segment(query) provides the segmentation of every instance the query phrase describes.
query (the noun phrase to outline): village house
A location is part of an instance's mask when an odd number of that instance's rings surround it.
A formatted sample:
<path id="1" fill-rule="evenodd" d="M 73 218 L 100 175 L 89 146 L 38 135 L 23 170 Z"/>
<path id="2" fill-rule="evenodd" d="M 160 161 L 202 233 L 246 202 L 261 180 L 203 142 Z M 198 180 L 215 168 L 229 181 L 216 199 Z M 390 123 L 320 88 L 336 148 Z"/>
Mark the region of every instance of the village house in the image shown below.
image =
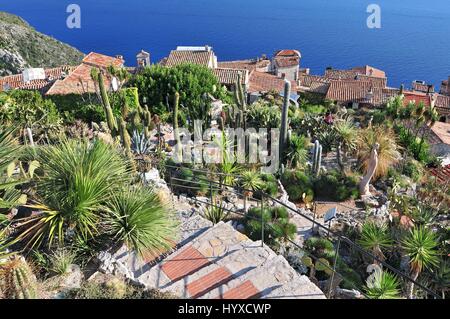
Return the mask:
<path id="1" fill-rule="evenodd" d="M 234 68 L 219 66 L 216 55 L 210 46 L 194 47 L 183 47 L 179 46 L 176 50 L 172 50 L 167 58 L 165 58 L 159 63 L 167 67 L 173 67 L 185 63 L 189 63 L 201 65 L 211 69 L 217 78 L 220 84 L 225 86 L 230 89 L 237 83 L 240 75 L 241 75 L 241 83 L 245 89 L 248 89 L 249 79 L 249 73 L 248 69 L 242 67 Z"/>
<path id="2" fill-rule="evenodd" d="M 88 93 L 96 93 L 96 85 L 91 76 L 91 71 L 94 67 L 103 70 L 112 65 L 115 67 L 124 67 L 124 61 L 122 56 L 112 57 L 97 53 L 91 52 L 83 59 L 81 64 L 77 67 L 66 77 L 64 79 L 58 80 L 54 83 L 46 93 L 46 95 L 59 95 L 78 94 L 80 95 Z M 105 84 L 107 87 L 111 87 L 113 83 L 113 79 L 107 77 L 105 80 Z"/>
<path id="3" fill-rule="evenodd" d="M 271 69 L 274 75 L 281 78 L 286 79 L 290 81 L 297 81 L 299 76 L 300 64 L 301 55 L 299 51 L 295 50 L 281 50 L 276 52 L 272 60 Z"/>
<path id="4" fill-rule="evenodd" d="M 442 81 L 440 90 L 440 94 L 450 96 L 450 75 L 447 80 Z"/>

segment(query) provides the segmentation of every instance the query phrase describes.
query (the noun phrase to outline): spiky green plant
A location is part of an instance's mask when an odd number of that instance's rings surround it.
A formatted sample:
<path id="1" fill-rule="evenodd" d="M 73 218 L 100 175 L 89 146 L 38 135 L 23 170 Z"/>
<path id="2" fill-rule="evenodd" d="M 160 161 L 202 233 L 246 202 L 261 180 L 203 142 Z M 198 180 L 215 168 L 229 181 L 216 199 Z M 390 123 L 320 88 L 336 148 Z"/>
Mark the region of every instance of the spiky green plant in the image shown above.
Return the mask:
<path id="1" fill-rule="evenodd" d="M 439 264 L 439 257 L 438 246 L 439 244 L 435 233 L 430 229 L 420 226 L 411 230 L 402 241 L 402 247 L 405 253 L 409 258 L 411 273 L 411 277 L 416 281 L 423 269 L 431 269 Z M 412 299 L 414 292 L 414 282 L 408 282 L 407 293 L 408 298 Z"/>
<path id="2" fill-rule="evenodd" d="M 383 271 L 377 271 L 367 280 L 366 287 L 364 288 L 366 296 L 370 299 L 399 299 L 401 294 L 400 287 L 400 283 L 397 277 L 389 272 Z"/>
<path id="3" fill-rule="evenodd" d="M 40 149 L 37 155 L 45 173 L 37 178 L 36 192 L 39 203 L 33 207 L 41 212 L 24 221 L 20 221 L 18 226 L 20 230 L 19 239 L 25 243 L 28 249 L 45 242 L 50 246 L 56 238 L 64 244 L 65 234 L 68 230 L 84 238 L 92 238 L 97 234 L 100 218 L 100 212 L 115 192 L 119 190 L 130 181 L 130 171 L 128 161 L 123 157 L 111 146 L 97 140 L 92 143 L 84 141 L 73 141 L 63 140 L 60 144 Z"/>
<path id="4" fill-rule="evenodd" d="M 288 144 L 287 153 L 288 162 L 289 162 L 292 168 L 298 168 L 304 166 L 307 160 L 308 156 L 308 147 L 310 143 L 308 139 L 303 136 L 298 135 L 294 134 L 290 136 Z"/>
<path id="5" fill-rule="evenodd" d="M 76 253 L 68 248 L 59 248 L 49 255 L 49 266 L 50 264 L 49 270 L 55 274 L 59 275 L 63 275 L 67 273 L 69 269 L 70 265 L 74 264 L 76 257 Z"/>
<path id="6" fill-rule="evenodd" d="M 212 202 L 212 205 L 205 210 L 204 215 L 205 218 L 210 221 L 214 224 L 216 224 L 224 220 L 227 216 L 226 206 L 225 203 L 220 200 L 216 198 L 214 198 Z"/>
<path id="7" fill-rule="evenodd" d="M 118 244 L 124 243 L 130 248 L 137 252 L 138 255 L 144 258 L 171 248 L 174 238 L 176 224 L 164 205 L 152 189 L 140 187 L 131 187 L 115 192 L 111 199 L 107 204 L 108 219 L 108 223 L 111 235 Z"/>
<path id="8" fill-rule="evenodd" d="M 21 257 L 15 257 L 0 266 L 0 288 L 6 299 L 35 299 L 37 296 L 37 283 L 36 278 L 27 262 Z"/>
<path id="9" fill-rule="evenodd" d="M 241 185 L 244 190 L 243 194 L 244 196 L 244 211 L 247 211 L 247 203 L 248 197 L 252 196 L 254 191 L 260 190 L 264 186 L 264 182 L 261 178 L 259 173 L 254 171 L 245 171 L 241 174 L 240 181 Z"/>
<path id="10" fill-rule="evenodd" d="M 375 223 L 370 221 L 363 224 L 361 234 L 358 243 L 364 248 L 371 251 L 375 256 L 381 260 L 384 260 L 385 258 L 383 251 L 384 250 L 392 247 L 393 241 L 389 233 L 389 227 L 385 224 L 379 226 Z"/>

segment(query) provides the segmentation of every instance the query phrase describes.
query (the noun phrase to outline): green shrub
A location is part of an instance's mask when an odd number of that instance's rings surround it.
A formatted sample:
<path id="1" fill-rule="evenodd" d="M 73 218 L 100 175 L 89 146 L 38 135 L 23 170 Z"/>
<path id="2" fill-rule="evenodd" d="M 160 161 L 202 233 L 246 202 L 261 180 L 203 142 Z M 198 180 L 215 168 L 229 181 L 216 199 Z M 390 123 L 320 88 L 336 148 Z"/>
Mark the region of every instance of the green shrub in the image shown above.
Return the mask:
<path id="1" fill-rule="evenodd" d="M 293 239 L 297 231 L 297 229 L 295 225 L 289 222 L 289 215 L 285 207 L 275 207 L 273 208 L 266 208 L 262 211 L 261 208 L 253 208 L 249 210 L 245 218 L 245 233 L 253 240 L 261 240 L 262 236 L 262 220 L 264 224 L 264 243 L 272 245 L 276 244 L 278 240 Z"/>
<path id="2" fill-rule="evenodd" d="M 314 192 L 316 196 L 322 198 L 337 201 L 343 201 L 347 200 L 351 198 L 356 198 L 359 196 L 358 185 L 358 181 L 356 177 L 348 176 L 344 174 L 337 170 L 329 170 L 326 174 L 322 174 L 319 178 L 315 180 L 314 185 Z"/>
<path id="3" fill-rule="evenodd" d="M 402 167 L 402 174 L 409 177 L 414 181 L 417 182 L 422 178 L 423 174 L 423 168 L 421 164 L 417 161 L 412 159 L 407 159 L 402 164 L 401 169 Z"/>
<path id="4" fill-rule="evenodd" d="M 298 201 L 302 200 L 303 194 L 314 196 L 312 177 L 308 175 L 304 172 L 300 170 L 296 171 L 292 170 L 284 172 L 281 177 L 281 181 L 287 192 L 291 201 Z"/>

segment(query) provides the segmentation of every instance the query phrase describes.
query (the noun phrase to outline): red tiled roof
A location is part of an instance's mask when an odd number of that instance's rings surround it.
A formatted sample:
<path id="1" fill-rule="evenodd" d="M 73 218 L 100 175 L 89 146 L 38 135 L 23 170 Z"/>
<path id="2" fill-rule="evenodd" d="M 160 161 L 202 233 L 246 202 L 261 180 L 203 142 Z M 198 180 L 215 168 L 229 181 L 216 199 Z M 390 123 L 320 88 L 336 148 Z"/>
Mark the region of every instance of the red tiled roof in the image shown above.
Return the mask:
<path id="1" fill-rule="evenodd" d="M 109 66 L 119 67 L 123 66 L 123 60 L 118 58 L 110 57 L 93 52 L 84 58 L 82 62 L 69 76 L 62 80 L 57 80 L 48 91 L 46 95 L 62 95 L 73 94 L 96 93 L 96 85 L 91 76 L 91 70 L 94 68 L 98 68 L 105 69 Z M 105 86 L 108 87 L 111 85 L 111 80 L 107 77 L 105 77 Z"/>
<path id="2" fill-rule="evenodd" d="M 123 66 L 124 62 L 123 58 L 118 58 L 105 55 L 94 52 L 90 52 L 82 61 L 82 63 L 90 65 L 95 67 L 99 67 L 106 68 L 112 65 L 116 67 L 120 67 Z"/>
<path id="3" fill-rule="evenodd" d="M 308 92 L 309 90 L 309 92 L 321 94 L 326 95 L 330 87 L 330 83 L 325 83 L 321 81 L 314 81 L 310 84 Z"/>
<path id="4" fill-rule="evenodd" d="M 354 67 L 352 70 L 358 71 L 359 73 L 364 75 L 376 77 L 385 78 L 386 76 L 385 72 L 381 70 L 368 65 L 364 65 L 366 66 L 358 67 Z"/>
<path id="5" fill-rule="evenodd" d="M 332 100 L 345 103 L 365 101 L 368 94 L 373 85 L 369 82 L 360 81 L 354 80 L 347 80 L 345 81 L 332 81 L 329 89 L 326 96 L 326 99 Z"/>
<path id="6" fill-rule="evenodd" d="M 45 73 L 46 79 L 40 80 L 33 80 L 29 82 L 25 83 L 23 79 L 23 74 L 12 75 L 0 78 L 0 90 L 6 87 L 12 89 L 35 90 L 40 90 L 45 91 L 54 81 L 62 78 L 70 74 L 76 68 L 71 66 L 63 66 L 60 67 L 45 69 Z"/>
<path id="7" fill-rule="evenodd" d="M 233 277 L 232 273 L 225 267 L 221 267 L 188 284 L 187 289 L 189 293 L 191 298 L 194 299 L 198 298 L 204 295 L 214 289 L 230 281 Z"/>
<path id="8" fill-rule="evenodd" d="M 434 168 L 430 170 L 430 173 L 437 178 L 438 181 L 442 183 L 446 183 L 450 182 L 450 164 L 446 166 L 439 168 Z"/>
<path id="9" fill-rule="evenodd" d="M 299 85 L 305 87 L 310 87 L 313 82 L 330 83 L 331 81 L 331 79 L 321 76 L 316 75 L 302 74 L 300 72 L 299 77 Z"/>
<path id="10" fill-rule="evenodd" d="M 170 259 L 165 261 L 161 268 L 164 273 L 174 282 L 186 276 L 195 272 L 204 267 L 210 263 L 199 251 L 191 246 L 189 246 L 181 251 L 179 254 Z"/>
<path id="11" fill-rule="evenodd" d="M 293 56 L 301 58 L 301 53 L 297 50 L 292 50 L 284 49 L 286 50 L 281 50 L 276 52 L 275 55 L 275 57 L 291 57 Z"/>
<path id="12" fill-rule="evenodd" d="M 442 143 L 450 145 L 450 123 L 436 122 L 431 128 L 431 130 L 437 137 L 440 143 Z"/>
<path id="13" fill-rule="evenodd" d="M 341 70 L 331 69 L 327 69 L 325 72 L 325 77 L 330 79 L 339 80 L 352 80 L 356 79 L 357 75 L 360 74 L 358 71 L 352 70 Z"/>
<path id="14" fill-rule="evenodd" d="M 211 51 L 184 51 L 172 50 L 164 65 L 168 67 L 172 67 L 184 63 L 190 63 L 202 65 L 209 67 L 212 62 L 215 54 Z"/>
<path id="15" fill-rule="evenodd" d="M 266 59 L 264 59 L 257 61 L 256 59 L 254 60 L 244 60 L 230 61 L 226 61 L 218 62 L 218 67 L 220 68 L 237 69 L 241 69 L 239 70 L 245 69 L 251 72 L 251 71 L 255 70 L 260 71 L 267 69 L 270 64 L 270 60 Z"/>
<path id="16" fill-rule="evenodd" d="M 433 84 L 432 87 L 431 85 L 430 92 L 428 92 L 429 88 L 427 84 L 424 84 L 416 82 L 412 82 L 412 89 L 415 91 L 426 93 L 434 93 L 435 90 Z"/>
<path id="17" fill-rule="evenodd" d="M 405 106 L 412 102 L 413 103 L 418 104 L 422 102 L 425 106 L 431 106 L 431 97 L 425 93 L 424 93 L 408 91 L 403 93 L 404 97 L 404 104 Z"/>
<path id="18" fill-rule="evenodd" d="M 292 56 L 287 57 L 283 56 L 278 56 L 274 58 L 274 61 L 277 66 L 281 68 L 290 67 L 299 66 L 300 62 L 300 58 L 297 56 Z"/>
<path id="19" fill-rule="evenodd" d="M 221 68 L 217 68 L 213 70 L 213 72 L 216 76 L 219 82 L 219 83 L 227 85 L 233 85 L 237 82 L 239 77 L 239 72 L 241 75 L 241 84 L 246 85 L 248 81 L 248 70 L 244 69 L 233 69 Z"/>
<path id="20" fill-rule="evenodd" d="M 229 290 L 226 292 L 221 296 L 219 296 L 219 299 L 250 299 L 257 298 L 260 293 L 257 288 L 253 285 L 251 281 L 247 280 L 242 284 L 234 288 Z"/>
<path id="21" fill-rule="evenodd" d="M 358 80 L 364 81 L 372 83 L 372 84 L 374 87 L 385 88 L 387 84 L 387 78 L 383 77 L 377 77 L 360 74 L 355 78 Z"/>
<path id="22" fill-rule="evenodd" d="M 250 75 L 248 93 L 263 92 L 268 92 L 274 90 L 280 92 L 284 90 L 284 79 L 278 77 L 274 75 L 268 73 L 253 71 Z M 297 91 L 297 86 L 295 81 L 291 81 L 292 85 L 292 92 Z"/>

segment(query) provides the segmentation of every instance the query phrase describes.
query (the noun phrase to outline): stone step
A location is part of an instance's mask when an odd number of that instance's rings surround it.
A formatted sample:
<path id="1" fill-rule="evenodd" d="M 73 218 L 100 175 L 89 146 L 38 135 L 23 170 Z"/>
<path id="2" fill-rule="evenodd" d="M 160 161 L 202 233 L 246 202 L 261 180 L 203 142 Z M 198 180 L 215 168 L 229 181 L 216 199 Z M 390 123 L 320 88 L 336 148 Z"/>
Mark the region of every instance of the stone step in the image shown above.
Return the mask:
<path id="1" fill-rule="evenodd" d="M 182 279 L 187 280 L 186 276 L 190 275 L 198 271 L 202 268 L 217 261 L 217 259 L 221 258 L 231 251 L 241 249 L 247 245 L 254 243 L 244 235 L 234 230 L 231 224 L 221 222 L 208 230 L 196 238 L 190 241 L 190 243 L 178 251 L 174 252 L 164 260 L 150 269 L 148 269 L 137 276 L 138 281 L 149 288 L 165 289 L 174 282 Z"/>
<path id="2" fill-rule="evenodd" d="M 277 256 L 273 251 L 266 246 L 262 247 L 261 242 L 253 242 L 245 241 L 228 248 L 224 256 L 217 256 L 212 259 L 213 263 L 200 269 L 196 272 L 187 276 L 181 280 L 176 281 L 162 290 L 168 291 L 186 298 L 198 298 L 212 290 L 224 284 L 229 281 L 239 277 L 267 262 L 267 260 L 274 258 Z M 190 285 L 201 287 L 202 291 L 197 291 Z M 219 276 L 213 276 L 214 280 L 211 278 L 211 274 L 218 272 Z"/>
<path id="3" fill-rule="evenodd" d="M 300 299 L 299 298 L 325 298 L 322 292 L 318 287 L 311 283 L 307 277 L 299 275 L 289 264 L 283 256 L 277 256 L 270 259 L 263 265 L 209 292 L 201 297 L 203 299 L 226 299 L 233 298 L 237 296 L 249 298 L 273 298 L 280 297 Z M 240 291 L 245 288 L 246 292 L 241 294 Z"/>
<path id="4" fill-rule="evenodd" d="M 207 231 L 208 229 L 212 228 L 213 224 L 200 216 L 196 215 L 197 216 L 190 217 L 187 221 L 180 225 L 179 232 L 180 236 L 172 245 L 173 249 L 166 251 L 161 251 L 153 254 L 144 259 L 140 258 L 135 252 L 131 251 L 124 245 L 112 256 L 118 266 L 123 269 L 127 269 L 131 277 L 136 278 L 140 276 L 151 268 L 157 260 L 172 253 L 177 247 L 181 247 Z"/>

